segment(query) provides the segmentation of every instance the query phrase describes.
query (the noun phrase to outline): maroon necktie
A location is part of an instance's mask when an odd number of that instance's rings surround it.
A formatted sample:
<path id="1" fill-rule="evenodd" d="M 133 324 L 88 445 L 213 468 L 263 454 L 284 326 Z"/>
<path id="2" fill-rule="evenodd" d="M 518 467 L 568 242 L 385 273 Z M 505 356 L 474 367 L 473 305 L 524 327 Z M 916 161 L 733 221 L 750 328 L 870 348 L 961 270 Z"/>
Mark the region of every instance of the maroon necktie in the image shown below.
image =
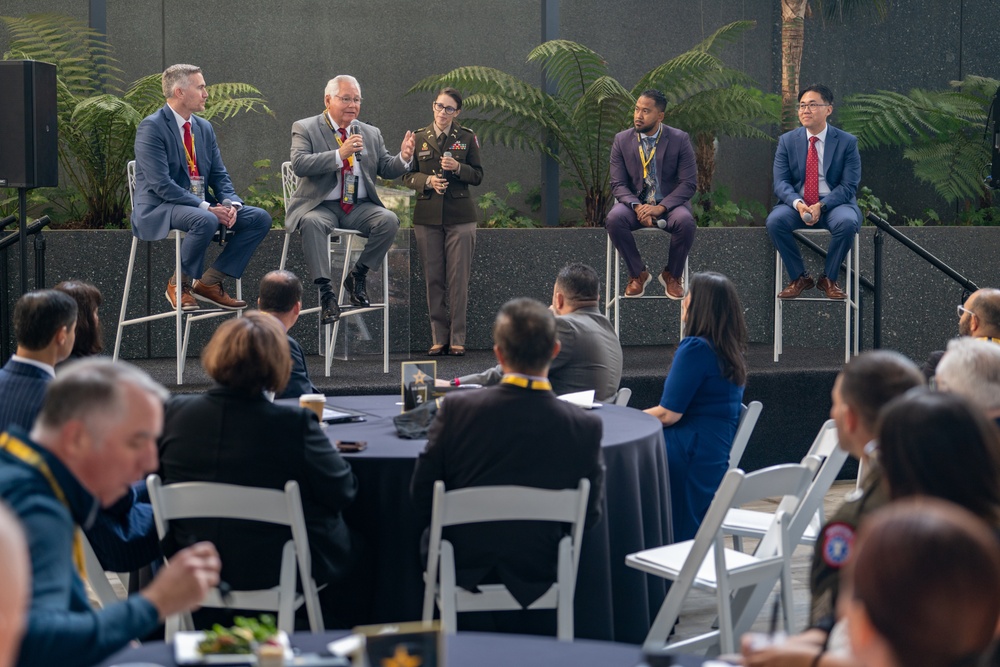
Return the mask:
<path id="1" fill-rule="evenodd" d="M 809 206 L 816 204 L 819 200 L 818 167 L 818 153 L 816 147 L 817 135 L 809 138 L 810 145 L 808 149 L 803 197 L 804 202 Z"/>
<path id="2" fill-rule="evenodd" d="M 342 201 L 343 199 L 343 195 L 346 194 L 346 175 L 352 173 L 352 169 L 347 160 L 344 160 L 341 174 L 342 194 Z M 353 208 L 353 204 L 348 204 L 341 202 L 342 209 L 345 213 L 349 213 Z M 338 131 L 340 135 L 342 142 L 346 142 L 347 138 L 346 132 L 344 128 L 339 128 Z"/>

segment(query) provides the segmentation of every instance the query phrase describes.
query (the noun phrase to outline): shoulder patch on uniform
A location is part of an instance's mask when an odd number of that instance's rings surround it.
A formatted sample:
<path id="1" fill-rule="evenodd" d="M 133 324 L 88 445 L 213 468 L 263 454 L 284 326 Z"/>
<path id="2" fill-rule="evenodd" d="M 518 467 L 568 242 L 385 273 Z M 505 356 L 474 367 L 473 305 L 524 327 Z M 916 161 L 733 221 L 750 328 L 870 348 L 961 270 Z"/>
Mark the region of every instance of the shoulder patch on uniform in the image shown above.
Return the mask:
<path id="1" fill-rule="evenodd" d="M 855 528 L 849 524 L 841 522 L 829 523 L 823 530 L 822 539 L 822 557 L 825 564 L 830 568 L 838 569 L 844 565 L 850 556 L 855 540 Z"/>

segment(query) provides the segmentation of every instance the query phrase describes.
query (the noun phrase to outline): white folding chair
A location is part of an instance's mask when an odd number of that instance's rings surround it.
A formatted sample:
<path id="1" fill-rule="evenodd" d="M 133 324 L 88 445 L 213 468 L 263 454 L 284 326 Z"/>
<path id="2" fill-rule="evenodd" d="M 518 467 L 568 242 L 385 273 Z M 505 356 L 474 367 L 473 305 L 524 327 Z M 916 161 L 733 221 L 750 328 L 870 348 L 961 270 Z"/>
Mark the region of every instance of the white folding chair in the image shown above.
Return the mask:
<path id="1" fill-rule="evenodd" d="M 776 495 L 801 496 L 812 475 L 810 468 L 799 464 L 785 464 L 748 474 L 738 469 L 727 472 L 694 539 L 631 554 L 626 557 L 626 564 L 641 571 L 668 579 L 673 582 L 644 642 L 645 651 L 690 652 L 720 645 L 723 653 L 735 652 L 737 632 L 731 599 L 733 593 L 745 589 L 765 589 L 769 592 L 781 580 L 786 628 L 792 626 L 794 613 L 790 564 L 791 547 L 787 538 L 788 513 L 779 510 L 774 517 L 774 529 L 779 538 L 776 552 L 765 555 L 751 555 L 726 548 L 721 525 L 728 509 L 759 499 Z M 668 638 L 691 588 L 714 593 L 717 599 L 719 628 L 686 640 L 667 645 Z"/>
<path id="2" fill-rule="evenodd" d="M 186 358 L 192 322 L 234 314 L 238 317 L 242 317 L 242 311 L 229 311 L 221 309 L 201 308 L 196 311 L 186 312 L 180 309 L 182 287 L 180 278 L 176 280 L 175 300 L 179 307 L 158 313 L 130 319 L 126 319 L 129 298 L 139 239 L 133 233 L 133 237 L 117 329 L 113 357 L 114 362 L 118 360 L 124 327 L 167 318 L 175 318 L 175 351 L 177 363 L 176 378 L 177 385 L 182 385 Z M 175 241 L 175 276 L 181 276 L 181 243 L 184 233 L 178 230 L 171 230 L 166 238 Z M 136 163 L 133 159 L 127 163 L 127 180 L 131 207 L 134 208 L 134 194 L 136 179 Z M 236 298 L 242 300 L 242 281 L 238 278 L 236 282 L 237 287 Z M 155 298 L 156 290 L 152 290 Z"/>
<path id="3" fill-rule="evenodd" d="M 154 521 L 161 541 L 168 532 L 170 521 L 198 518 L 239 519 L 289 526 L 293 537 L 284 545 L 278 586 L 270 589 L 247 591 L 234 591 L 224 598 L 217 589 L 213 589 L 202 604 L 203 607 L 219 608 L 226 607 L 278 612 L 278 628 L 290 634 L 294 631 L 294 610 L 305 603 L 312 633 L 322 632 L 324 628 L 317 587 L 311 573 L 311 557 L 298 484 L 295 480 L 288 481 L 282 490 L 202 482 L 191 482 L 163 485 L 158 475 L 148 476 L 147 485 L 154 513 Z M 166 641 L 170 641 L 174 632 L 182 628 L 193 629 L 190 614 L 168 617 L 166 627 Z M 300 596 L 296 592 L 296 574 L 304 590 Z"/>
<path id="4" fill-rule="evenodd" d="M 731 448 L 730 454 L 729 469 L 731 470 L 738 467 L 747 445 L 751 437 L 762 410 L 762 403 L 758 401 L 753 401 L 748 405 L 741 405 L 741 414 Z"/>
<path id="5" fill-rule="evenodd" d="M 82 538 L 87 578 L 87 582 L 96 597 L 100 608 L 104 608 L 121 601 L 112 584 L 108 578 L 108 574 L 104 569 L 85 534 Z M 127 574 L 124 580 L 116 573 L 111 573 L 118 578 L 123 587 L 127 590 Z"/>
<path id="6" fill-rule="evenodd" d="M 454 547 L 448 540 L 442 539 L 443 527 L 462 524 L 518 520 L 547 521 L 572 524 L 571 533 L 560 540 L 558 551 L 557 581 L 527 609 L 557 609 L 557 637 L 564 641 L 572 641 L 574 632 L 573 610 L 576 578 L 591 482 L 583 478 L 576 489 L 553 490 L 514 486 L 492 486 L 467 488 L 446 492 L 444 482 L 439 480 L 435 483 L 433 507 L 425 585 L 423 621 L 433 621 L 435 602 L 440 610 L 442 626 L 449 634 L 457 631 L 457 611 L 521 610 L 521 606 L 503 584 L 479 585 L 479 593 L 468 592 L 456 585 Z"/>
<path id="7" fill-rule="evenodd" d="M 628 404 L 632 394 L 632 390 L 626 387 L 622 387 L 615 394 L 611 402 L 615 405 L 626 407 Z"/>
<path id="8" fill-rule="evenodd" d="M 612 310 L 614 310 L 613 322 L 616 334 L 619 334 L 619 315 L 621 304 L 631 299 L 623 296 L 620 287 L 621 265 L 620 254 L 611 241 L 610 235 L 608 235 L 606 246 L 605 308 L 605 315 L 610 319 Z M 689 263 L 686 258 L 683 274 L 683 281 L 685 290 L 689 289 Z M 667 233 L 657 227 L 637 229 L 633 234 L 648 234 L 654 232 Z M 665 294 L 659 295 L 646 295 L 640 298 L 647 299 L 670 299 Z M 679 338 L 684 339 L 684 322 L 680 319 L 679 328 Z"/>
<path id="9" fill-rule="evenodd" d="M 334 350 L 340 323 L 345 318 L 373 311 L 381 310 L 383 314 L 383 372 L 388 374 L 389 364 L 389 301 L 388 256 L 382 261 L 382 303 L 373 303 L 367 307 L 345 309 L 341 314 L 340 320 L 332 325 L 320 326 L 320 343 L 325 356 L 325 376 L 330 377 Z M 327 238 L 331 271 L 333 264 L 333 254 L 343 253 L 343 265 L 339 281 L 338 302 L 343 304 L 346 291 L 343 284 L 350 270 L 350 260 L 354 251 L 361 249 L 354 246 L 354 238 L 363 238 L 357 230 L 334 228 Z M 283 196 L 286 213 L 290 198 L 298 186 L 299 179 L 292 169 L 291 162 L 287 161 L 282 164 L 281 171 Z M 283 270 L 286 264 L 291 234 L 286 231 L 279 268 Z M 301 310 L 300 315 L 321 312 L 321 306 Z"/>

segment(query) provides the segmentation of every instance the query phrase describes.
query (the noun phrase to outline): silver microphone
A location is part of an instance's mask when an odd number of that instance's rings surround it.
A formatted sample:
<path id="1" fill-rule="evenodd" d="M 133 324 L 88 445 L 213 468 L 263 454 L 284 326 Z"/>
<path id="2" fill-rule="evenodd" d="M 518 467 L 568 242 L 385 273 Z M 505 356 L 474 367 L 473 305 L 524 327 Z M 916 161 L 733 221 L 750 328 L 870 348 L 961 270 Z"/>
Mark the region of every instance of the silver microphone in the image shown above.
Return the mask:
<path id="1" fill-rule="evenodd" d="M 221 205 L 226 208 L 232 208 L 233 202 L 229 199 L 227 198 L 222 201 Z"/>
<path id="2" fill-rule="evenodd" d="M 667 223 L 666 219 L 660 218 L 655 221 L 656 225 L 661 229 L 666 229 Z"/>
<path id="3" fill-rule="evenodd" d="M 361 135 L 361 132 L 359 122 L 355 119 L 350 123 L 349 128 L 349 135 L 353 136 L 356 135 Z M 363 150 L 359 150 L 355 155 L 360 159 L 363 155 Z"/>
<path id="4" fill-rule="evenodd" d="M 801 217 L 802 217 L 803 221 L 807 224 L 811 223 L 813 220 L 813 216 L 810 212 L 806 211 L 808 212 L 803 213 Z"/>

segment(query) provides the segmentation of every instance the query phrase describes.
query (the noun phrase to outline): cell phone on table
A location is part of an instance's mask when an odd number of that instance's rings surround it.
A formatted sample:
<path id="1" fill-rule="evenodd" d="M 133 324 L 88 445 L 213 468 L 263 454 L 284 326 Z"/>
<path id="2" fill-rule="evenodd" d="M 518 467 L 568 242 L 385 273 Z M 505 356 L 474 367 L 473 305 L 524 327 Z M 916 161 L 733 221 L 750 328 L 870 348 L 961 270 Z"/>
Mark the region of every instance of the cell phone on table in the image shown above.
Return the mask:
<path id="1" fill-rule="evenodd" d="M 354 453 L 364 451 L 367 446 L 367 441 L 347 441 L 337 440 L 335 444 L 336 447 L 339 452 L 348 453 Z"/>

